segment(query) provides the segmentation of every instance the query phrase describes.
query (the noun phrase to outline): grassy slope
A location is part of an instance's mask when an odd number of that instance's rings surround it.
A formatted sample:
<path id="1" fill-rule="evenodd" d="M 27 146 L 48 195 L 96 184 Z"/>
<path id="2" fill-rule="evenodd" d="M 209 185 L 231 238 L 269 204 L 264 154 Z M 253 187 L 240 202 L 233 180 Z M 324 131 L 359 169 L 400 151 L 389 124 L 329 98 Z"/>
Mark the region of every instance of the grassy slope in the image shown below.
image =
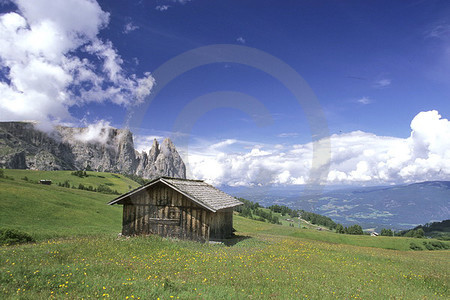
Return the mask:
<path id="1" fill-rule="evenodd" d="M 112 207 L 104 204 L 115 196 L 51 186 L 44 186 L 28 183 L 18 179 L 13 181 L 0 178 L 0 226 L 8 225 L 31 233 L 41 241 L 36 244 L 5 247 L 0 247 L 0 298 L 34 299 L 63 298 L 111 297 L 115 299 L 134 298 L 149 299 L 177 297 L 184 299 L 278 298 L 283 299 L 311 298 L 316 299 L 382 299 L 395 298 L 400 299 L 449 298 L 450 267 L 448 258 L 450 251 L 409 251 L 387 250 L 373 247 L 406 249 L 409 239 L 400 239 L 347 236 L 326 232 L 275 225 L 235 217 L 235 227 L 240 238 L 234 246 L 214 245 L 204 245 L 192 242 L 177 242 L 157 237 L 116 239 L 115 234 L 120 231 L 121 217 L 121 207 Z M 42 239 L 60 236 L 67 238 L 47 240 Z"/>
<path id="2" fill-rule="evenodd" d="M 410 250 L 410 243 L 412 242 L 425 249 L 423 246 L 423 241 L 438 241 L 433 239 L 421 239 L 398 237 L 385 237 L 383 236 L 373 237 L 365 235 L 354 235 L 338 234 L 328 231 L 318 231 L 314 229 L 300 229 L 287 226 L 272 225 L 267 223 L 254 221 L 249 219 L 236 216 L 234 226 L 239 231 L 244 231 L 252 233 L 266 234 L 296 237 L 339 244 L 344 244 L 357 246 L 370 247 L 399 250 Z"/>
<path id="3" fill-rule="evenodd" d="M 321 226 L 315 225 L 305 221 L 305 220 L 301 219 L 299 223 L 299 218 L 293 218 L 288 215 L 282 216 L 282 214 L 273 212 L 270 209 L 266 208 L 258 208 L 268 213 L 272 213 L 273 215 L 278 217 L 281 224 L 285 226 L 290 226 L 288 225 L 292 224 L 296 227 L 299 227 L 311 229 L 316 229 L 320 227 L 324 230 L 328 230 L 328 228 Z M 259 216 L 255 215 L 252 217 L 256 218 Z M 292 221 L 287 221 L 287 219 L 289 219 Z"/>
<path id="4" fill-rule="evenodd" d="M 103 178 L 91 176 L 84 178 L 76 177 L 65 171 L 52 171 L 48 172 L 42 171 L 6 170 L 4 175 L 15 178 L 16 180 L 0 179 L 0 227 L 21 229 L 39 240 L 58 237 L 65 237 L 75 235 L 89 235 L 103 233 L 117 233 L 121 231 L 121 207 L 115 206 L 107 206 L 106 203 L 117 196 L 60 187 L 54 184 L 50 186 L 32 183 L 19 179 L 25 176 L 32 180 L 43 178 L 59 181 L 69 180 L 78 186 L 78 183 L 89 184 L 91 179 L 95 185 L 107 182 L 113 183 L 112 188 L 125 192 L 130 184 L 134 188 L 137 184 L 122 176 L 117 178 L 107 173 L 99 173 Z"/>
<path id="5" fill-rule="evenodd" d="M 138 298 L 145 299 L 171 299 L 171 297 L 183 299 L 307 299 L 446 299 L 450 298 L 449 286 L 449 251 L 397 251 L 329 243 L 294 237 L 252 233 L 240 233 L 244 238 L 232 247 L 166 240 L 155 236 L 143 238 L 117 239 L 103 235 L 87 238 L 80 237 L 67 240 L 60 240 L 27 245 L 0 248 L 0 298 L 47 299 L 53 295 L 58 298 L 110 297 L 114 299 Z"/>
<path id="6" fill-rule="evenodd" d="M 81 178 L 73 175 L 71 175 L 72 171 L 49 171 L 27 170 L 14 170 L 8 169 L 4 171 L 6 176 L 13 177 L 16 181 L 26 176 L 29 180 L 36 181 L 43 179 L 52 180 L 53 185 L 57 185 L 59 182 L 62 183 L 67 180 L 68 180 L 71 186 L 73 185 L 77 187 L 80 184 L 87 186 L 97 187 L 101 184 L 106 184 L 113 190 L 117 190 L 120 194 L 129 191 L 131 185 L 132 190 L 139 185 L 135 182 L 122 175 L 102 172 L 85 172 L 90 176 Z"/>

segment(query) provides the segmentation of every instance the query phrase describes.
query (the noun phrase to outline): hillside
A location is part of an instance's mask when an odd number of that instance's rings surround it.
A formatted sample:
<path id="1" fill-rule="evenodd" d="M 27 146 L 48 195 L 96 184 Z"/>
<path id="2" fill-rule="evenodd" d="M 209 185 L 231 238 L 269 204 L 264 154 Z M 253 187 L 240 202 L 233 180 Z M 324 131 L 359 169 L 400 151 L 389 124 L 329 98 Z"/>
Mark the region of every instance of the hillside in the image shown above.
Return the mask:
<path id="1" fill-rule="evenodd" d="M 311 191 L 307 195 L 299 188 L 289 187 L 284 190 L 280 187 L 271 189 L 242 189 L 230 188 L 226 189 L 230 194 L 259 202 L 266 207 L 274 204 L 285 205 L 294 209 L 302 209 L 330 217 L 336 222 L 345 225 L 359 223 L 365 228 L 382 228 L 407 229 L 426 223 L 445 220 L 450 218 L 450 181 L 431 181 L 405 185 L 360 188 L 352 187 L 343 189 L 333 190 L 329 186 L 326 190 L 319 192 Z"/>
<path id="2" fill-rule="evenodd" d="M 302 298 L 317 299 L 385 299 L 392 298 L 415 299 L 445 299 L 450 297 L 448 282 L 450 277 L 449 250 L 431 251 L 412 251 L 409 247 L 411 241 L 420 245 L 425 239 L 339 235 L 335 233 L 276 225 L 234 216 L 235 238 L 222 245 L 164 239 L 156 236 L 127 238 L 118 238 L 122 223 L 121 208 L 105 205 L 116 196 L 52 185 L 48 186 L 30 182 L 43 177 L 55 180 L 71 180 L 86 184 L 92 179 L 101 184 L 112 183 L 123 193 L 132 182 L 120 175 L 104 173 L 88 172 L 89 177 L 80 178 L 67 172 L 41 172 L 26 170 L 6 170 L 5 175 L 14 179 L 0 178 L 0 227 L 17 228 L 26 231 L 38 240 L 35 244 L 0 247 L 0 298 L 6 299 L 88 298 L 141 299 L 227 299 L 231 298 L 284 299 Z M 22 180 L 25 175 L 29 181 Z"/>
<path id="3" fill-rule="evenodd" d="M 15 179 L 0 179 L 0 227 L 15 228 L 21 229 L 31 234 L 38 239 L 45 239 L 63 236 L 84 235 L 117 232 L 121 232 L 121 211 L 119 207 L 107 207 L 106 203 L 116 196 L 100 193 L 57 186 L 58 182 L 69 181 L 71 186 L 82 184 L 96 187 L 102 184 L 123 193 L 138 186 L 137 183 L 121 175 L 98 172 L 86 172 L 91 176 L 82 178 L 72 175 L 70 171 L 43 171 L 21 170 L 4 170 L 5 176 Z M 41 179 L 51 179 L 54 184 L 48 186 L 34 183 Z M 28 181 L 23 180 L 27 177 Z"/>
<path id="4" fill-rule="evenodd" d="M 448 219 L 440 222 L 436 222 L 428 223 L 424 225 L 420 225 L 412 229 L 401 232 L 402 235 L 406 236 L 414 234 L 414 231 L 421 230 L 423 230 L 425 236 L 433 238 L 435 238 L 443 240 L 450 240 L 450 219 Z"/>

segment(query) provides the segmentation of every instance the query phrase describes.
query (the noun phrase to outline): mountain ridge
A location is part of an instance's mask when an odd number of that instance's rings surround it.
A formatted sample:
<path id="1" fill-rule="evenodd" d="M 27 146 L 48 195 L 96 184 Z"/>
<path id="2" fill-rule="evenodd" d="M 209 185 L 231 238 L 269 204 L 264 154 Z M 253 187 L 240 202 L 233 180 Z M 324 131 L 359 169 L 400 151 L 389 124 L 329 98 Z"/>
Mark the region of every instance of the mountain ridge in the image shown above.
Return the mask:
<path id="1" fill-rule="evenodd" d="M 266 206 L 277 204 L 287 206 L 293 209 L 302 209 L 330 217 L 333 221 L 346 225 L 359 224 L 366 228 L 383 228 L 406 229 L 430 222 L 445 220 L 450 218 L 450 181 L 427 181 L 391 186 L 357 187 L 352 187 L 325 191 L 321 193 L 304 194 L 300 186 L 297 190 L 292 188 L 284 191 L 279 188 L 273 190 L 224 188 L 225 191 L 235 196 L 242 197 Z"/>
<path id="2" fill-rule="evenodd" d="M 56 126 L 52 132 L 39 131 L 31 122 L 0 122 L 0 168 L 19 169 L 54 170 L 88 170 L 131 174 L 150 179 L 161 176 L 167 176 L 181 178 L 186 178 L 186 167 L 175 146 L 168 137 L 160 145 L 156 139 L 148 153 L 143 151 L 139 152 L 134 148 L 133 135 L 129 129 L 119 129 L 107 126 L 97 128 L 91 127 L 81 128 L 62 126 Z"/>

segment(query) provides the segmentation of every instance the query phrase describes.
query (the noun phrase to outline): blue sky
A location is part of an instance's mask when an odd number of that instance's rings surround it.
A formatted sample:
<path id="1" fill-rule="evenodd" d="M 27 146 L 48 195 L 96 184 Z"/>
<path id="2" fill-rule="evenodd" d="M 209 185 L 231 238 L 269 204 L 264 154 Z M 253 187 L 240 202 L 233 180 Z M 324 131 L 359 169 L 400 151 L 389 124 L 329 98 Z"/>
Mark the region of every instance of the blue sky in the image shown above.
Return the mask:
<path id="1" fill-rule="evenodd" d="M 238 4 L 227 1 L 192 1 L 182 5 L 169 3 L 170 8 L 162 12 L 154 9 L 155 3 L 130 5 L 128 1 L 113 1 L 115 5 L 99 2 L 111 15 L 110 25 L 104 32 L 106 38 L 112 40 L 125 60 L 139 59 L 140 64 L 136 68 L 137 73 L 154 70 L 164 62 L 188 50 L 205 45 L 224 43 L 236 44 L 239 37 L 245 40 L 245 45 L 262 50 L 284 61 L 297 71 L 311 86 L 327 113 L 331 132 L 362 130 L 384 135 L 408 136 L 410 132 L 409 123 L 419 111 L 437 109 L 443 115 L 449 115 L 449 69 L 443 69 L 443 64 L 448 63 L 448 41 L 443 37 L 431 37 L 431 32 L 439 25 L 448 21 L 450 14 L 450 4 L 445 1 L 406 2 L 378 1 L 375 6 L 359 1 L 325 1 L 318 4 L 313 1 L 248 1 Z M 166 103 L 172 101 L 180 106 L 198 96 L 211 91 L 224 90 L 242 91 L 258 98 L 274 113 L 283 113 L 298 120 L 302 119 L 301 112 L 286 90 L 273 79 L 256 70 L 234 65 L 227 69 L 221 65 L 207 67 L 192 72 L 167 87 L 167 91 L 156 100 L 161 103 L 157 108 L 167 108 Z M 130 21 L 139 28 L 125 36 L 120 30 Z M 299 127 L 295 121 L 286 122 L 286 127 Z M 211 129 L 202 134 L 216 134 L 217 130 Z M 357 103 L 364 98 L 370 99 L 368 104 Z"/>
<path id="2" fill-rule="evenodd" d="M 162 80 L 153 73 L 168 61 L 196 48 L 219 44 L 230 44 L 255 49 L 282 61 L 302 77 L 319 101 L 331 138 L 329 171 L 322 179 L 329 184 L 367 184 L 396 183 L 448 178 L 450 171 L 450 155 L 442 141 L 450 136 L 447 119 L 450 113 L 450 3 L 446 1 L 203 1 L 196 0 L 144 1 L 96 1 L 79 0 L 57 1 L 1 1 L 2 24 L 0 37 L 1 75 L 0 97 L 4 97 L 0 106 L 0 120 L 38 120 L 47 131 L 54 124 L 81 126 L 98 125 L 130 128 L 136 135 L 136 147 L 147 150 L 153 138 L 172 137 L 190 166 L 190 176 L 205 179 L 216 184 L 244 185 L 271 184 L 302 184 L 308 181 L 313 145 L 307 110 L 283 83 L 260 69 L 232 62 L 218 62 L 193 68 L 168 82 L 149 103 L 150 98 Z M 214 108 L 195 118 L 190 132 L 174 132 L 184 109 L 202 110 L 194 105 L 202 96 L 223 91 L 239 93 L 252 97 L 257 105 L 250 105 L 245 111 L 232 101 L 215 102 L 213 97 L 208 103 Z M 135 117 L 140 113 L 145 114 L 142 122 Z M 253 121 L 255 117 L 265 119 L 258 124 Z"/>

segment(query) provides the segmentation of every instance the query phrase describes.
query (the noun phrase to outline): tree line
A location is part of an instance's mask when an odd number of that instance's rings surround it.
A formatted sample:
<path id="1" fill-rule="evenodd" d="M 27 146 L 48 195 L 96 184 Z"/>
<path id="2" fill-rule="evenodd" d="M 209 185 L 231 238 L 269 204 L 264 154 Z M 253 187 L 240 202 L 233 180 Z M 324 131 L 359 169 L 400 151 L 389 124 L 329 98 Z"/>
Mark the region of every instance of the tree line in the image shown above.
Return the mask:
<path id="1" fill-rule="evenodd" d="M 67 180 L 63 181 L 65 182 L 58 182 L 58 186 L 68 188 L 77 189 L 101 193 L 108 194 L 120 195 L 120 193 L 116 190 L 111 189 L 110 187 L 105 184 L 101 184 L 97 187 L 93 187 L 92 185 L 86 186 L 81 183 L 77 186 L 69 184 L 71 183 Z"/>
<path id="2" fill-rule="evenodd" d="M 271 210 L 267 211 L 257 202 L 253 202 L 242 198 L 236 198 L 244 204 L 235 208 L 235 209 L 239 214 L 241 216 L 255 220 L 275 224 L 281 225 L 279 219 Z"/>
<path id="3" fill-rule="evenodd" d="M 295 210 L 283 205 L 272 205 L 268 207 L 272 212 L 281 213 L 282 216 L 288 215 L 293 218 L 300 217 L 304 220 L 311 223 L 311 224 L 318 225 L 326 227 L 330 229 L 335 229 L 337 225 L 331 218 L 318 214 L 301 210 Z"/>
<path id="4" fill-rule="evenodd" d="M 336 227 L 336 233 L 343 234 L 359 235 L 363 235 L 364 233 L 364 232 L 361 226 L 357 224 L 351 226 L 345 227 L 341 224 L 337 224 Z"/>
<path id="5" fill-rule="evenodd" d="M 431 237 L 438 239 L 445 240 L 450 240 L 450 219 L 439 222 L 431 222 L 424 225 L 419 225 L 413 228 L 414 229 L 404 230 L 395 234 L 398 236 L 411 237 L 415 237 L 422 238 L 426 236 Z"/>

